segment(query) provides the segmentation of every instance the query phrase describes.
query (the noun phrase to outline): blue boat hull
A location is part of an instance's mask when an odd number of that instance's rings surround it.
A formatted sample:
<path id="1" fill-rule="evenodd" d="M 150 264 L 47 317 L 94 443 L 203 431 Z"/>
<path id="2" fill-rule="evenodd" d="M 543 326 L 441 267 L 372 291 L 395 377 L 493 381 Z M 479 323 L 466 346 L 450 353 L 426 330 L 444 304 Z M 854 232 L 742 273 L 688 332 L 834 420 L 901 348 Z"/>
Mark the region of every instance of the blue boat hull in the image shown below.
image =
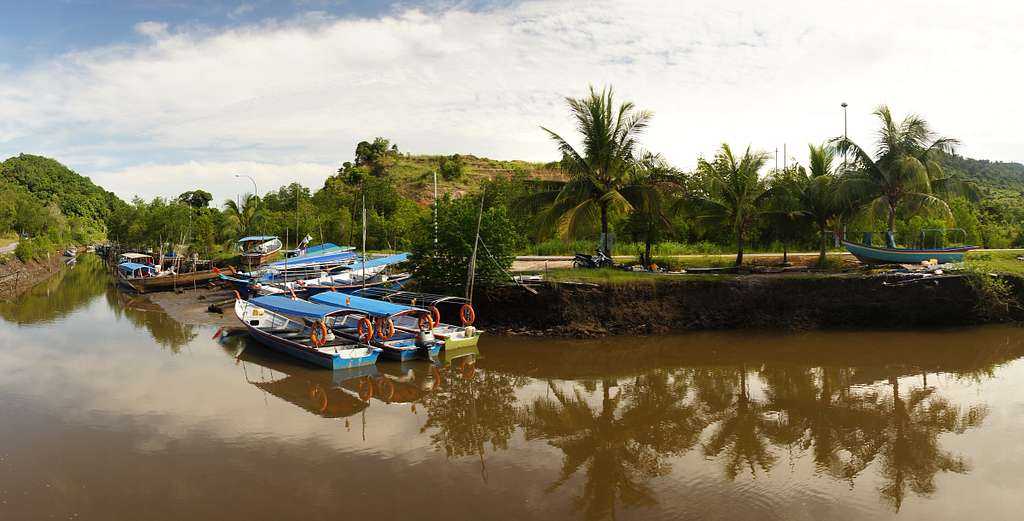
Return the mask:
<path id="1" fill-rule="evenodd" d="M 348 358 L 312 351 L 298 344 L 276 337 L 257 328 L 247 326 L 251 336 L 259 342 L 269 348 L 279 352 L 319 366 L 334 370 L 365 366 L 375 364 L 382 351 L 378 348 L 374 349 L 369 355 L 360 357 Z"/>
<path id="2" fill-rule="evenodd" d="M 421 358 L 429 360 L 436 358 L 441 352 L 442 345 L 439 341 L 428 348 L 418 348 L 414 350 L 410 349 L 397 349 L 381 345 L 377 346 L 383 349 L 383 357 L 388 360 L 403 361 L 409 361 Z"/>
<path id="3" fill-rule="evenodd" d="M 977 248 L 972 246 L 938 249 L 911 249 L 889 248 L 878 248 L 850 242 L 843 240 L 843 244 L 849 252 L 865 263 L 870 264 L 917 264 L 934 259 L 940 263 L 961 262 L 967 252 Z"/>

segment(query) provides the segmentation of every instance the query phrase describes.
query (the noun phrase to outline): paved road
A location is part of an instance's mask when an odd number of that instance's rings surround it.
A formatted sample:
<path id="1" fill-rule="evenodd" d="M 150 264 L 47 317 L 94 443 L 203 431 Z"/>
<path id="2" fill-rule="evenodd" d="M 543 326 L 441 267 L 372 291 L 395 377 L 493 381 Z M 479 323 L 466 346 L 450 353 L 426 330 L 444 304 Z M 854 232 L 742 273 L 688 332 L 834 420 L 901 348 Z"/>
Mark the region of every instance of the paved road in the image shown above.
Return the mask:
<path id="1" fill-rule="evenodd" d="M 6 246 L 0 246 L 0 254 L 4 254 L 11 253 L 17 248 L 18 242 L 13 243 Z"/>

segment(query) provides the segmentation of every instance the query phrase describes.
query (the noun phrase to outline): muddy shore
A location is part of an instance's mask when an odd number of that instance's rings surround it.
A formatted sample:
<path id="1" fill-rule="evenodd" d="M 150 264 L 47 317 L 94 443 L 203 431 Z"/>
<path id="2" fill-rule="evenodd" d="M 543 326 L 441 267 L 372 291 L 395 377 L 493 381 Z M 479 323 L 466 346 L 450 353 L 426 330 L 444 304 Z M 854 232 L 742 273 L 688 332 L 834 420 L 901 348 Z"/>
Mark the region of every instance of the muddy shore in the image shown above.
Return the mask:
<path id="1" fill-rule="evenodd" d="M 959 326 L 987 323 L 1024 321 L 1024 309 L 1017 303 L 1024 302 L 1024 279 L 1006 278 L 1015 304 L 994 310 L 987 298 L 968 277 L 944 277 L 910 283 L 881 276 L 753 276 L 666 280 L 656 282 L 606 285 L 546 283 L 534 286 L 536 295 L 514 286 L 487 289 L 476 294 L 477 325 L 492 334 L 564 337 L 598 337 L 612 335 L 646 335 L 685 331 L 753 328 L 799 330 L 824 329 L 874 329 Z M 227 289 L 214 287 L 183 291 L 154 293 L 145 295 L 178 322 L 197 325 L 238 326 L 229 305 L 221 313 L 209 311 L 210 305 L 232 298 Z"/>
<path id="2" fill-rule="evenodd" d="M 36 285 L 46 280 L 63 268 L 66 258 L 57 253 L 52 253 L 49 259 L 40 261 L 32 261 L 25 263 L 16 258 L 9 258 L 6 263 L 0 265 L 0 300 L 9 300 L 14 298 Z"/>
<path id="3" fill-rule="evenodd" d="M 945 277 L 905 284 L 900 281 L 880 276 L 816 276 L 777 277 L 752 275 L 717 279 L 681 279 L 660 282 L 607 285 L 542 284 L 535 287 L 537 295 L 516 287 L 504 287 L 478 293 L 474 302 L 481 327 L 494 333 L 576 337 L 595 337 L 618 334 L 654 334 L 684 331 L 751 328 L 803 330 L 816 329 L 863 329 L 955 326 L 1024 320 L 1024 280 L 1006 279 L 1014 302 L 1007 306 L 993 306 L 990 298 L 968 277 Z"/>

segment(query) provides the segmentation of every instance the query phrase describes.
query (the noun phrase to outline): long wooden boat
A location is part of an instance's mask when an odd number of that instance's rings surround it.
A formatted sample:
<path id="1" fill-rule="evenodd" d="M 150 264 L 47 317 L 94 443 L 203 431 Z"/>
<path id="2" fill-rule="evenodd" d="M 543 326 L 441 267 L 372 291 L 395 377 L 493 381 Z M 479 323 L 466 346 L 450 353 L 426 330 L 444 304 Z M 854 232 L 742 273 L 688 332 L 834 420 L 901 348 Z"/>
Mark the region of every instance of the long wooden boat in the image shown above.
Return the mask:
<path id="1" fill-rule="evenodd" d="M 283 246 L 281 240 L 275 236 L 252 236 L 239 239 L 237 243 L 244 264 L 250 266 L 258 266 L 269 260 L 279 254 Z"/>
<path id="2" fill-rule="evenodd" d="M 203 270 L 184 273 L 180 274 L 173 272 L 166 273 L 156 277 L 150 277 L 142 278 L 131 281 L 130 285 L 137 291 L 141 293 L 187 287 L 219 279 L 221 275 L 232 275 L 236 272 L 233 267 L 228 267 L 224 269 L 213 268 L 209 270 Z"/>
<path id="3" fill-rule="evenodd" d="M 430 312 L 426 309 L 400 305 L 337 292 L 323 292 L 312 297 L 310 302 L 333 307 L 344 313 L 337 316 L 340 320 L 334 326 L 335 330 L 348 337 L 357 336 L 360 319 L 365 318 L 372 322 L 374 334 L 370 344 L 383 349 L 385 358 L 402 361 L 418 358 L 435 359 L 440 352 L 444 343 L 427 334 L 433 324 Z M 422 326 L 414 330 L 397 328 L 403 317 L 409 317 Z"/>
<path id="4" fill-rule="evenodd" d="M 276 296 L 260 297 L 260 299 L 278 299 L 278 301 L 252 302 L 237 298 L 235 304 L 235 313 L 253 338 L 267 347 L 296 358 L 334 370 L 375 364 L 382 350 L 352 338 L 335 336 L 327 332 L 321 333 L 320 327 L 328 317 L 338 313 L 339 309 Z M 317 320 L 313 325 L 292 316 Z"/>
<path id="5" fill-rule="evenodd" d="M 425 308 L 431 312 L 434 325 L 432 330 L 433 336 L 445 342 L 444 351 L 466 347 L 476 346 L 483 331 L 472 326 L 476 318 L 475 310 L 467 299 L 460 297 L 414 292 L 384 287 L 367 287 L 351 290 L 351 294 L 372 299 L 399 304 Z M 411 317 L 405 316 L 396 321 L 396 326 L 407 330 L 417 327 Z M 453 312 L 457 314 L 460 325 L 442 322 L 445 314 L 450 318 Z"/>
<path id="6" fill-rule="evenodd" d="M 978 248 L 974 246 L 967 246 L 933 249 L 913 249 L 876 247 L 843 240 L 843 244 L 850 253 L 866 264 L 916 264 L 932 260 L 942 263 L 959 262 L 963 261 L 965 253 Z"/>

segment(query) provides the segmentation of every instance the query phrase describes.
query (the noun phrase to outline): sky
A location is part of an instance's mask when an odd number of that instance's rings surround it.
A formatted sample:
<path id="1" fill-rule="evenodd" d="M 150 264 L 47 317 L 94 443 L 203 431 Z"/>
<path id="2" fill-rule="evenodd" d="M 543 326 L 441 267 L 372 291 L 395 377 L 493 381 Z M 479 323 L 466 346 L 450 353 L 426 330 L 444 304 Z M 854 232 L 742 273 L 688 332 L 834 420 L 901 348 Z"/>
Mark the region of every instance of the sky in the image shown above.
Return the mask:
<path id="1" fill-rule="evenodd" d="M 732 1 L 470 1 L 272 0 L 191 2 L 183 0 L 90 0 L 36 1 L 0 0 L 0 159 L 25 152 L 53 157 L 124 198 L 166 196 L 202 187 L 222 200 L 253 189 L 249 181 L 234 174 L 253 176 L 261 193 L 296 180 L 315 189 L 353 155 L 356 142 L 384 135 L 406 153 L 471 154 L 499 159 L 556 160 L 560 154 L 539 126 L 574 135 L 564 99 L 584 95 L 589 85 L 614 87 L 617 98 L 655 113 L 641 145 L 687 170 L 699 156 L 711 157 L 721 143 L 766 150 L 790 161 L 806 162 L 806 147 L 843 133 L 842 101 L 849 104 L 848 134 L 857 142 L 871 144 L 876 126 L 871 110 L 884 102 L 898 115 L 920 113 L 942 134 L 961 139 L 966 157 L 1024 162 L 1023 111 L 1017 100 L 1022 78 L 1019 56 L 1024 47 L 1024 2 L 991 0 L 982 7 L 961 0 L 843 2 L 824 0 Z"/>

